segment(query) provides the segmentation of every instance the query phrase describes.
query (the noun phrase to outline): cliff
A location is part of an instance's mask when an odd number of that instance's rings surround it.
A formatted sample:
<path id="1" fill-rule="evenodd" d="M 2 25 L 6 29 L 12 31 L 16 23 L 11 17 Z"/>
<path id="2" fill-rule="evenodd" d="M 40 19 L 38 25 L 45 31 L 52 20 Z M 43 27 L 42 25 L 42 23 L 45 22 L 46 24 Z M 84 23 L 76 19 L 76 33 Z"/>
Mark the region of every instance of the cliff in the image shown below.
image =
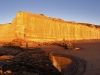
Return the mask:
<path id="1" fill-rule="evenodd" d="M 13 25 L 10 23 L 8 24 L 0 24 L 0 42 L 8 42 L 15 38 L 14 29 Z"/>
<path id="2" fill-rule="evenodd" d="M 100 30 L 99 26 L 98 26 L 91 24 L 82 23 L 70 22 L 64 21 L 61 19 L 59 19 L 47 17 L 42 14 L 33 14 L 26 12 L 18 12 L 16 15 L 16 16 L 12 22 L 12 24 L 3 25 L 3 27 L 1 24 L 0 29 L 0 39 L 5 39 L 6 37 L 11 39 L 18 38 L 30 40 L 35 41 L 41 42 L 46 41 L 51 41 L 64 40 L 62 39 L 67 40 L 76 40 L 93 39 L 100 39 Z"/>

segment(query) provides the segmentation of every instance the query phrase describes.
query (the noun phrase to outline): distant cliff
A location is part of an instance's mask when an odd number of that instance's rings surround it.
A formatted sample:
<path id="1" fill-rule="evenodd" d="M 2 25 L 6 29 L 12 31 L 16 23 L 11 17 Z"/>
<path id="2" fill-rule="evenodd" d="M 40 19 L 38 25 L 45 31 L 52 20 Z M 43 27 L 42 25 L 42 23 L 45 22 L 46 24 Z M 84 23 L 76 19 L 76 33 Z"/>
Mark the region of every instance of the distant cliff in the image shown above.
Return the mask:
<path id="1" fill-rule="evenodd" d="M 11 24 L 4 25 L 0 25 L 0 41 L 5 40 L 9 40 L 7 41 L 17 38 L 25 39 L 29 40 L 41 42 L 46 41 L 51 41 L 64 40 L 62 39 L 67 40 L 76 40 L 93 39 L 100 39 L 100 30 L 99 26 L 98 26 L 91 24 L 82 23 L 70 22 L 64 21 L 60 19 L 53 18 L 47 17 L 42 14 L 33 14 L 25 12 L 18 12 L 16 16 L 12 22 Z"/>

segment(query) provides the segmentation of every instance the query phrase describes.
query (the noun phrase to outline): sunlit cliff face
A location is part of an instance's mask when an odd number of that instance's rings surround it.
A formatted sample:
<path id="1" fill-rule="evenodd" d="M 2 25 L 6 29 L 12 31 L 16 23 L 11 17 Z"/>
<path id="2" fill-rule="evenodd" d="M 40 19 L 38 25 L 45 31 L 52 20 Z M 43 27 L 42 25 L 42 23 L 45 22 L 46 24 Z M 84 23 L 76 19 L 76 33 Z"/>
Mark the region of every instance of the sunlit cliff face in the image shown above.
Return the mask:
<path id="1" fill-rule="evenodd" d="M 60 19 L 53 18 L 47 17 L 42 14 L 38 15 L 37 14 L 33 14 L 26 12 L 18 12 L 16 16 L 12 22 L 11 24 L 6 24 L 2 26 L 0 26 L 0 41 L 11 41 L 11 40 L 16 38 L 20 39 L 18 38 L 29 40 L 38 42 L 55 41 L 55 40 L 57 41 L 65 39 L 66 40 L 76 40 L 93 39 L 100 39 L 100 28 L 98 28 L 95 26 L 91 24 L 80 23 L 72 22 L 67 22 Z"/>

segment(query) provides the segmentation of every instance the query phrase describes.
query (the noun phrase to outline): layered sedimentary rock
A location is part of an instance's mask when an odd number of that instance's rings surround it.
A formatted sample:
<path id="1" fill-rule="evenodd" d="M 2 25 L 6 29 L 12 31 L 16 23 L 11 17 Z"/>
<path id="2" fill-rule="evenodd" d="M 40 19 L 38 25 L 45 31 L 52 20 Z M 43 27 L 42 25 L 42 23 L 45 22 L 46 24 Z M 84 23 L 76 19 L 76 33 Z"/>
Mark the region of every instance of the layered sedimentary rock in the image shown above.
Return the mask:
<path id="1" fill-rule="evenodd" d="M 59 19 L 47 17 L 42 14 L 33 14 L 26 12 L 18 12 L 16 16 L 12 22 L 12 24 L 1 26 L 0 33 L 1 34 L 2 33 L 2 35 L 0 35 L 0 37 L 0 38 L 5 36 L 12 39 L 14 38 L 18 38 L 19 40 L 19 38 L 24 39 L 35 41 L 42 42 L 47 41 L 51 41 L 66 40 L 77 40 L 92 39 L 100 39 L 100 28 L 97 26 L 90 24 L 82 23 L 70 22 L 64 21 L 61 19 Z M 9 34 L 11 35 L 8 35 Z"/>

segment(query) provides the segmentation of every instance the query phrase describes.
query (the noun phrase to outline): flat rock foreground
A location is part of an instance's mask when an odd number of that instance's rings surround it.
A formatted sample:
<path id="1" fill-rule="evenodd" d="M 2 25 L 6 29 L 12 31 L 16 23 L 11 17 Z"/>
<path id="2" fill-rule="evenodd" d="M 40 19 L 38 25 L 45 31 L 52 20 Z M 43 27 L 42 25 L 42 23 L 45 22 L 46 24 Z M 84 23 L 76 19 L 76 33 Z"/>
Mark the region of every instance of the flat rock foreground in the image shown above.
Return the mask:
<path id="1" fill-rule="evenodd" d="M 80 50 L 67 50 L 64 48 L 56 46 L 50 45 L 52 46 L 46 46 L 42 48 L 44 50 L 49 52 L 50 51 L 54 53 L 55 54 L 66 55 L 64 56 L 69 55 L 74 56 L 81 59 L 85 60 L 86 66 L 85 71 L 81 74 L 75 74 L 77 73 L 73 74 L 68 74 L 71 75 L 100 75 L 100 40 L 90 40 L 86 41 L 81 41 L 72 43 L 75 44 L 73 45 L 80 48 Z M 67 75 L 67 72 L 65 72 L 66 74 L 64 75 Z M 81 68 L 80 69 L 81 71 Z"/>
<path id="2" fill-rule="evenodd" d="M 100 40 L 90 40 L 86 41 L 83 41 L 73 42 L 73 45 L 78 48 L 79 48 L 79 50 L 71 49 L 71 50 L 61 46 L 53 44 L 49 44 L 41 46 L 40 48 L 32 49 L 26 49 L 14 47 L 5 47 L 1 46 L 0 49 L 0 75 L 100 75 L 100 57 Z"/>

